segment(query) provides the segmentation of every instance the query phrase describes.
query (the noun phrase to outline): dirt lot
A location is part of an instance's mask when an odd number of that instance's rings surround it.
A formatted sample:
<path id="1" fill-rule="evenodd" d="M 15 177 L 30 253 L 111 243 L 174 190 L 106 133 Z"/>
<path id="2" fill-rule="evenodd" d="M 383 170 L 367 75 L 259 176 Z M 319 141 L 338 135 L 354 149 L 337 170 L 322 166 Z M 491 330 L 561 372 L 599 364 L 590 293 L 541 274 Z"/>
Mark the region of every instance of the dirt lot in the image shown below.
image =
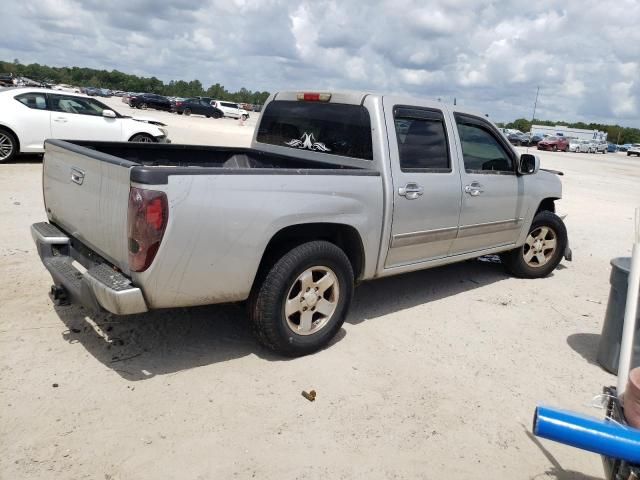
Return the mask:
<path id="1" fill-rule="evenodd" d="M 0 166 L 0 332 L 1 402 L 0 477 L 8 479 L 65 479 L 360 478 L 530 478 L 589 479 L 603 476 L 599 457 L 530 437 L 533 408 L 540 402 L 602 415 L 585 405 L 613 378 L 594 363 L 608 292 L 609 259 L 630 253 L 633 207 L 640 202 L 640 160 L 614 154 L 602 155 L 542 153 L 543 167 L 564 170 L 565 199 L 559 205 L 566 218 L 575 259 L 544 280 L 529 281 L 510 278 L 492 261 L 475 261 L 363 284 L 356 292 L 354 306 L 337 340 L 326 350 L 305 358 L 283 361 L 260 348 L 251 336 L 241 306 L 216 306 L 164 311 L 130 317 L 89 316 L 77 306 L 54 307 L 46 294 L 51 282 L 34 249 L 28 225 L 45 218 L 41 195 L 41 162 L 35 157 Z M 174 142 L 248 145 L 255 117 L 242 127 L 235 121 L 136 111 L 141 115 L 166 119 Z M 301 390 L 316 389 L 318 399 L 312 403 L 301 397 Z M 130 110 L 116 99 L 110 100 L 123 113 Z"/>

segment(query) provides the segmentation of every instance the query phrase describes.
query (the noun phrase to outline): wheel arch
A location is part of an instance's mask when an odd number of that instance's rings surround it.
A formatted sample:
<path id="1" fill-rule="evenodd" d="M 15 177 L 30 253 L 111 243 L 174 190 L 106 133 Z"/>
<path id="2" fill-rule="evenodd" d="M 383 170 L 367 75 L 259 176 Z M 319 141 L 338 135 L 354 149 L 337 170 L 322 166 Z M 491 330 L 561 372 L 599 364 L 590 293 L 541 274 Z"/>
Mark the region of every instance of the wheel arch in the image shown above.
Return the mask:
<path id="1" fill-rule="evenodd" d="M 263 253 L 252 287 L 256 285 L 276 261 L 284 254 L 297 246 L 310 241 L 323 240 L 333 243 L 344 251 L 351 263 L 356 281 L 363 276 L 365 265 L 365 255 L 364 246 L 360 233 L 352 226 L 345 224 L 325 222 L 319 223 L 307 223 L 292 225 L 283 228 L 271 237 Z"/>
<path id="2" fill-rule="evenodd" d="M 544 211 L 549 211 L 553 213 L 555 213 L 556 212 L 555 203 L 556 200 L 560 199 L 556 197 L 550 197 L 542 199 L 534 215 L 534 218 L 539 212 Z"/>
<path id="3" fill-rule="evenodd" d="M 149 137 L 153 139 L 153 142 L 156 142 L 156 138 L 151 133 L 144 131 L 138 131 L 130 135 L 127 141 L 130 142 L 134 139 L 133 138 L 139 135 L 144 135 Z"/>

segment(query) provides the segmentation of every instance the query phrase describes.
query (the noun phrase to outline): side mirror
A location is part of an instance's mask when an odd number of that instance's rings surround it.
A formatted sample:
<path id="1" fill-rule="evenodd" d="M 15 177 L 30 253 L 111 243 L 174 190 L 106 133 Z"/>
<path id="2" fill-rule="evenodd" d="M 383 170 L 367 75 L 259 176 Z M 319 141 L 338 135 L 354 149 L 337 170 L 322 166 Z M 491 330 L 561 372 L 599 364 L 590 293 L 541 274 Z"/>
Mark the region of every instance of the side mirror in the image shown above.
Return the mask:
<path id="1" fill-rule="evenodd" d="M 538 156 L 532 154 L 524 153 L 520 156 L 518 168 L 518 173 L 522 175 L 534 174 L 537 173 L 540 167 L 540 161 Z"/>
<path id="2" fill-rule="evenodd" d="M 116 118 L 116 114 L 114 111 L 105 109 L 102 113 L 102 116 L 108 118 Z"/>

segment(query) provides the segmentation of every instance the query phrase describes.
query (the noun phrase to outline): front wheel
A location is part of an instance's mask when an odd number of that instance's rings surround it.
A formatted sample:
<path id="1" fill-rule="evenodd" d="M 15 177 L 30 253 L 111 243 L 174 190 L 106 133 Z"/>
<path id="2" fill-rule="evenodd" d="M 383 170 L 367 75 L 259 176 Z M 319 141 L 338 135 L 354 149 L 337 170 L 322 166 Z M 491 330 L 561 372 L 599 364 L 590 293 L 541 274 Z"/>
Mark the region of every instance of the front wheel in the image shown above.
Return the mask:
<path id="1" fill-rule="evenodd" d="M 277 260 L 264 276 L 262 281 L 257 281 L 249 301 L 249 313 L 254 333 L 261 344 L 279 354 L 294 357 L 310 354 L 326 346 L 342 326 L 351 302 L 353 291 L 354 276 L 350 261 L 340 248 L 328 241 L 312 241 L 296 247 Z"/>
<path id="2" fill-rule="evenodd" d="M 187 109 L 184 109 L 184 115 L 188 116 L 191 115 L 191 110 L 189 108 L 185 108 Z"/>
<path id="3" fill-rule="evenodd" d="M 540 278 L 548 275 L 559 265 L 567 246 L 567 231 L 562 219 L 550 211 L 541 211 L 534 218 L 523 246 L 505 253 L 501 254 L 502 263 L 509 274 L 522 278 Z"/>

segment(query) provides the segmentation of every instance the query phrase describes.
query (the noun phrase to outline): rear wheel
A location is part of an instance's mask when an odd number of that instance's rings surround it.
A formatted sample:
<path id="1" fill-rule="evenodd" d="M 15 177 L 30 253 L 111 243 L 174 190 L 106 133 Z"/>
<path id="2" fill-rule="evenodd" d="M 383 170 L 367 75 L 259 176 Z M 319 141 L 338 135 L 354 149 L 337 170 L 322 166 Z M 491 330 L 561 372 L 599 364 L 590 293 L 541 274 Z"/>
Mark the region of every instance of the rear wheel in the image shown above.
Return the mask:
<path id="1" fill-rule="evenodd" d="M 184 114 L 188 116 L 191 115 L 191 110 L 189 108 L 185 108 L 184 110 Z"/>
<path id="2" fill-rule="evenodd" d="M 250 117 L 247 114 L 243 114 L 241 117 L 243 121 L 245 121 Z"/>
<path id="3" fill-rule="evenodd" d="M 340 248 L 328 241 L 313 241 L 301 245 L 293 249 L 277 260 L 264 276 L 262 282 L 257 282 L 249 301 L 249 313 L 255 335 L 262 345 L 282 355 L 294 357 L 312 353 L 326 346 L 342 326 L 352 299 L 354 275 L 348 258 Z"/>
<path id="4" fill-rule="evenodd" d="M 147 109 L 147 104 L 143 102 L 144 103 L 139 104 L 139 107 L 137 108 L 143 109 Z"/>
<path id="5" fill-rule="evenodd" d="M 6 130 L 0 129 L 0 162 L 7 162 L 13 159 L 18 152 L 18 143 L 16 138 L 13 134 Z"/>
<path id="6" fill-rule="evenodd" d="M 567 246 L 567 234 L 565 225 L 560 217 L 549 211 L 542 211 L 535 216 L 523 246 L 505 253 L 501 254 L 502 262 L 508 272 L 517 277 L 526 278 L 540 278 L 549 275 L 561 261 Z"/>
<path id="7" fill-rule="evenodd" d="M 132 136 L 129 141 L 131 142 L 146 143 L 155 143 L 156 139 L 152 136 L 148 134 L 144 133 L 140 133 Z"/>

